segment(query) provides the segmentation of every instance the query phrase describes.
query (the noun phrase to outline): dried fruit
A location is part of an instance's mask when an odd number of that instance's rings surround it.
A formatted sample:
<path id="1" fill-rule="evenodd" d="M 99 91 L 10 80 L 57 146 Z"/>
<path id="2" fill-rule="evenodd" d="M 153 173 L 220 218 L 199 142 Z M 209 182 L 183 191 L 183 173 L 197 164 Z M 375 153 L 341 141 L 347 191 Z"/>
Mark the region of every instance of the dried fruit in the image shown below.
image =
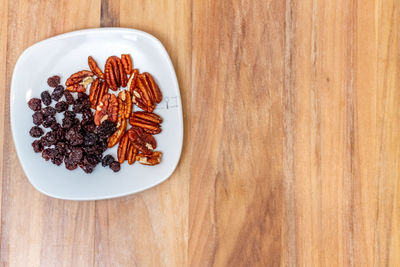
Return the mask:
<path id="1" fill-rule="evenodd" d="M 55 109 L 58 113 L 63 112 L 67 110 L 69 105 L 64 101 L 62 101 L 58 102 L 55 106 Z"/>
<path id="2" fill-rule="evenodd" d="M 107 139 L 117 130 L 116 123 L 115 123 L 111 121 L 107 120 L 103 122 L 102 122 L 100 126 L 98 126 L 95 132 L 101 139 Z M 107 143 L 105 143 L 105 148 L 107 148 Z"/>
<path id="3" fill-rule="evenodd" d="M 108 166 L 113 162 L 115 161 L 114 157 L 111 155 L 106 155 L 102 160 L 102 166 L 104 167 Z"/>
<path id="4" fill-rule="evenodd" d="M 159 164 L 161 160 L 162 156 L 162 152 L 158 151 L 155 151 L 150 154 L 139 154 L 136 156 L 136 160 L 140 163 L 144 165 L 151 165 L 151 166 Z"/>
<path id="5" fill-rule="evenodd" d="M 107 120 L 114 122 L 118 121 L 117 120 L 118 110 L 118 102 L 116 97 L 112 94 L 105 94 L 100 102 L 96 108 L 96 111 L 94 119 L 95 124 L 98 125 Z"/>
<path id="6" fill-rule="evenodd" d="M 114 56 L 112 56 L 107 59 L 105 67 L 105 80 L 112 90 L 116 91 L 120 86 L 125 87 L 127 84 L 127 77 L 125 72 L 121 61 L 118 57 Z"/>
<path id="7" fill-rule="evenodd" d="M 34 111 L 37 111 L 41 109 L 41 100 L 38 98 L 33 98 L 29 100 L 28 103 L 29 108 Z"/>
<path id="8" fill-rule="evenodd" d="M 109 165 L 110 169 L 111 169 L 115 172 L 121 171 L 120 170 L 120 163 L 118 161 L 114 161 Z"/>
<path id="9" fill-rule="evenodd" d="M 121 57 L 121 61 L 124 68 L 125 73 L 129 75 L 130 74 L 132 73 L 132 60 L 130 56 L 130 54 L 122 54 Z"/>
<path id="10" fill-rule="evenodd" d="M 47 91 L 43 91 L 41 94 L 41 99 L 43 103 L 43 104 L 47 106 L 51 104 L 51 102 L 52 102 L 50 93 L 46 90 Z"/>
<path id="11" fill-rule="evenodd" d="M 49 86 L 54 88 L 60 84 L 60 77 L 55 75 L 56 76 L 53 76 L 49 78 L 48 78 L 47 82 Z"/>
<path id="12" fill-rule="evenodd" d="M 63 96 L 64 88 L 62 85 L 58 85 L 53 91 L 51 95 L 52 99 L 56 101 L 57 101 Z"/>
<path id="13" fill-rule="evenodd" d="M 44 117 L 42 112 L 41 111 L 37 111 L 32 115 L 33 121 L 33 122 L 35 125 L 39 125 L 43 123 Z"/>
<path id="14" fill-rule="evenodd" d="M 129 119 L 129 121 L 132 126 L 136 126 L 141 128 L 146 132 L 150 134 L 157 134 L 161 132 L 160 122 L 161 123 L 162 122 L 162 118 L 156 114 L 147 112 L 142 112 L 138 111 L 133 113 L 132 114 Z"/>
<path id="15" fill-rule="evenodd" d="M 53 123 L 56 123 L 56 120 L 54 116 L 49 116 L 47 117 L 46 117 L 42 124 L 43 126 L 43 127 L 47 128 L 51 127 L 52 124 L 53 126 Z"/>
<path id="16" fill-rule="evenodd" d="M 71 91 L 72 92 L 85 92 L 88 85 L 94 81 L 93 76 L 94 74 L 90 71 L 84 70 L 73 74 L 68 78 L 65 84 L 67 86 L 67 90 Z"/>
<path id="17" fill-rule="evenodd" d="M 40 140 L 35 140 L 32 144 L 33 149 L 35 153 L 37 153 L 42 152 L 44 148 L 43 145 Z"/>
<path id="18" fill-rule="evenodd" d="M 94 74 L 98 77 L 104 80 L 104 74 L 98 66 L 95 60 L 90 56 L 88 58 L 88 63 L 89 67 Z"/>
<path id="19" fill-rule="evenodd" d="M 67 104 L 69 105 L 73 105 L 75 102 L 75 100 L 73 96 L 70 91 L 66 90 L 63 93 Z"/>
<path id="20" fill-rule="evenodd" d="M 42 111 L 42 112 L 45 117 L 49 116 L 53 116 L 57 113 L 56 112 L 55 108 L 54 108 L 50 106 L 45 108 Z"/>

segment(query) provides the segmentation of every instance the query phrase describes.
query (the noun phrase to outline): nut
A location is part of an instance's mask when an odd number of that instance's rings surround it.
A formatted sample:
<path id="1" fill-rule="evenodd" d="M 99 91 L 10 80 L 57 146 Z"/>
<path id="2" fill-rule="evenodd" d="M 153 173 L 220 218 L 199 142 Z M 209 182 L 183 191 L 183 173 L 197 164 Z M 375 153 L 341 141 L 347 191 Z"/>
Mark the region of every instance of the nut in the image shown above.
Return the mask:
<path id="1" fill-rule="evenodd" d="M 136 160 L 140 163 L 144 165 L 151 165 L 151 166 L 159 164 L 161 161 L 162 156 L 162 152 L 158 151 L 155 151 L 150 154 L 139 154 L 136 156 Z"/>
<path id="2" fill-rule="evenodd" d="M 107 59 L 105 67 L 105 79 L 107 83 L 108 83 L 112 90 L 116 91 L 120 86 L 125 87 L 127 84 L 127 77 L 120 59 L 116 56 L 112 56 Z"/>
<path id="3" fill-rule="evenodd" d="M 109 139 L 108 143 L 108 147 L 110 148 L 116 145 L 121 139 L 125 132 L 127 125 L 126 119 L 123 117 L 118 117 L 118 121 L 117 125 L 118 128 Z"/>
<path id="4" fill-rule="evenodd" d="M 152 112 L 153 111 L 155 107 L 154 105 L 150 106 L 148 106 L 144 103 L 142 95 L 143 95 L 142 91 L 137 88 L 136 87 L 133 91 L 132 98 L 133 103 L 134 103 L 140 108 L 148 112 Z"/>
<path id="5" fill-rule="evenodd" d="M 125 160 L 126 159 L 126 155 L 128 147 L 128 143 L 131 142 L 128 136 L 129 135 L 128 130 L 122 137 L 119 144 L 117 151 L 117 154 L 118 162 L 122 164 Z"/>
<path id="6" fill-rule="evenodd" d="M 139 112 L 135 112 L 129 117 L 129 122 L 132 126 L 136 126 L 141 128 L 146 132 L 150 134 L 157 134 L 161 132 L 161 129 L 159 124 L 162 122 L 162 118 L 156 114 L 148 112 L 143 112 L 137 111 Z"/>
<path id="7" fill-rule="evenodd" d="M 94 120 L 95 124 L 98 126 L 105 120 L 109 120 L 113 122 L 117 122 L 118 112 L 118 103 L 117 99 L 114 94 L 110 94 L 106 93 L 102 98 L 98 105 L 97 104 Z"/>
<path id="8" fill-rule="evenodd" d="M 131 94 L 126 90 L 122 90 L 118 95 L 118 100 L 119 98 L 122 102 L 123 108 L 123 114 L 124 118 L 129 119 L 130 116 L 132 111 L 132 99 Z"/>
<path id="9" fill-rule="evenodd" d="M 121 61 L 124 68 L 126 74 L 131 74 L 132 72 L 132 60 L 130 56 L 130 54 L 122 54 L 121 57 Z"/>
<path id="10" fill-rule="evenodd" d="M 94 75 L 91 71 L 83 70 L 78 72 L 71 75 L 67 80 L 65 84 L 67 87 L 66 89 L 72 92 L 85 92 L 88 85 L 94 81 L 93 76 Z"/>
<path id="11" fill-rule="evenodd" d="M 134 90 L 136 87 L 136 81 L 139 74 L 139 73 L 138 69 L 134 69 L 132 72 L 132 73 L 129 79 L 127 85 L 127 89 L 128 87 L 129 91 L 131 94 L 132 95 Z"/>
<path id="12" fill-rule="evenodd" d="M 101 87 L 100 80 L 98 79 L 96 79 L 91 85 L 89 92 L 89 99 L 91 103 L 92 108 L 95 108 L 97 105 L 97 97 L 100 90 L 100 85 Z"/>
<path id="13" fill-rule="evenodd" d="M 154 104 L 152 92 L 149 88 L 149 87 L 145 78 L 144 74 L 139 74 L 137 79 L 136 82 L 136 86 L 139 90 L 140 95 L 144 103 L 145 104 L 150 107 L 155 105 Z"/>
<path id="14" fill-rule="evenodd" d="M 150 154 L 157 146 L 156 140 L 155 140 L 153 136 L 143 131 L 143 129 L 135 126 L 133 126 L 128 131 L 127 130 L 129 139 L 133 142 L 134 147 L 144 154 Z"/>
<path id="15" fill-rule="evenodd" d="M 92 72 L 98 77 L 104 80 L 104 74 L 98 66 L 95 60 L 90 56 L 88 58 L 88 64 Z"/>
<path id="16" fill-rule="evenodd" d="M 153 97 L 154 95 L 154 100 L 158 103 L 160 103 L 162 100 L 162 94 L 158 86 L 154 80 L 150 73 L 146 72 L 142 74 L 144 74 L 151 91 L 152 91 Z"/>
<path id="17" fill-rule="evenodd" d="M 127 152 L 127 156 L 126 156 L 128 160 L 128 164 L 131 165 L 136 161 L 136 156 L 138 153 L 138 149 L 136 149 L 131 141 L 129 141 L 129 146 Z"/>

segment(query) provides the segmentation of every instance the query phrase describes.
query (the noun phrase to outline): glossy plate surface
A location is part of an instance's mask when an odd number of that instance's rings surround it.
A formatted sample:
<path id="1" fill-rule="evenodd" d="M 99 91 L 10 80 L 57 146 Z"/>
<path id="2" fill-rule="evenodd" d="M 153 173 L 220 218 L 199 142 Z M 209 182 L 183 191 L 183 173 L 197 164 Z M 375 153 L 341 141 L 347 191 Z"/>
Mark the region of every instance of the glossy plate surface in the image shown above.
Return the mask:
<path id="1" fill-rule="evenodd" d="M 14 69 L 11 86 L 10 105 L 12 133 L 18 156 L 27 177 L 33 186 L 42 193 L 56 198 L 76 200 L 94 200 L 118 197 L 138 192 L 154 186 L 169 178 L 177 166 L 181 154 L 183 135 L 183 123 L 180 93 L 175 71 L 168 54 L 159 40 L 147 33 L 138 30 L 118 28 L 102 28 L 77 31 L 59 35 L 37 43 L 25 50 L 18 60 Z M 132 165 L 122 164 L 120 172 L 115 173 L 109 168 L 103 168 L 100 163 L 91 174 L 86 174 L 79 168 L 73 171 L 65 169 L 64 164 L 57 166 L 44 160 L 39 153 L 34 153 L 31 144 L 34 140 L 29 134 L 29 130 L 33 126 L 32 117 L 33 113 L 26 104 L 31 97 L 40 97 L 40 93 L 46 89 L 51 91 L 47 84 L 47 78 L 53 75 L 59 75 L 63 85 L 69 76 L 77 71 L 89 68 L 87 64 L 87 57 L 91 54 L 102 70 L 108 56 L 115 55 L 119 56 L 124 53 L 128 53 L 132 56 L 134 68 L 151 73 L 157 82 L 164 96 L 163 100 L 154 111 L 163 118 L 162 133 L 155 136 L 158 143 L 158 150 L 164 153 L 161 164 L 151 167 L 136 163 Z M 116 146 L 106 151 L 116 157 Z"/>

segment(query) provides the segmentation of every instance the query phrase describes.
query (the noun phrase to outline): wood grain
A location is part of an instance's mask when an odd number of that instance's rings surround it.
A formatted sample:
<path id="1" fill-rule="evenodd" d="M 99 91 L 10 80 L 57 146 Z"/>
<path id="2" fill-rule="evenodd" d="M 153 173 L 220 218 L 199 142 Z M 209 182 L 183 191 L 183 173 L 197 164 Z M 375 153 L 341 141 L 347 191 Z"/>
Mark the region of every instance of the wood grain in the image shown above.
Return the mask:
<path id="1" fill-rule="evenodd" d="M 103 0 L 81 1 L 22 1 L 0 0 L 0 60 L 5 63 L 0 67 L 0 147 L 1 211 L 0 262 L 2 266 L 400 266 L 400 210 L 399 206 L 400 148 L 399 136 L 400 124 L 400 52 L 400 2 L 393 0 L 348 0 L 326 1 L 309 0 L 261 1 L 171 1 L 109 1 Z M 156 36 L 165 46 L 175 67 L 181 89 L 185 128 L 182 158 L 175 173 L 161 185 L 141 193 L 118 199 L 89 202 L 76 202 L 56 200 L 42 195 L 33 189 L 23 174 L 10 138 L 9 91 L 12 70 L 19 55 L 29 45 L 53 35 L 78 28 L 119 26 L 144 30 Z"/>

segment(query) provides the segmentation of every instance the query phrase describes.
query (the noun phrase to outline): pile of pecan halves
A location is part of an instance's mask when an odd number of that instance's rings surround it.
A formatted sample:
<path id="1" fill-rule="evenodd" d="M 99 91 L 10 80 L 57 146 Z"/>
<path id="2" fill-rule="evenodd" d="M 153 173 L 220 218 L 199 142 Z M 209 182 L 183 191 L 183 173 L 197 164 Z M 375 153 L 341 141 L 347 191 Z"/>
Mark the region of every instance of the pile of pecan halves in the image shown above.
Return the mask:
<path id="1" fill-rule="evenodd" d="M 108 140 L 108 148 L 114 147 L 117 144 L 119 144 L 117 152 L 118 162 L 123 163 L 126 159 L 130 165 L 137 161 L 145 165 L 155 165 L 161 162 L 162 153 L 155 150 L 157 146 L 157 142 L 153 136 L 161 132 L 161 126 L 162 118 L 153 112 L 156 105 L 162 101 L 162 94 L 158 86 L 151 75 L 146 72 L 140 74 L 138 69 L 133 69 L 132 59 L 129 54 L 122 54 L 120 58 L 116 56 L 110 56 L 107 60 L 104 68 L 104 72 L 99 68 L 95 60 L 90 55 L 88 58 L 88 63 L 90 70 L 83 70 L 71 75 L 66 82 L 67 90 L 75 92 L 85 92 L 90 83 L 89 99 L 92 107 L 95 111 L 94 121 L 97 126 L 107 120 L 116 124 L 117 129 Z M 144 111 L 133 112 L 132 102 Z M 119 94 L 109 93 L 109 89 Z M 127 120 L 132 127 L 128 129 Z M 128 89 L 120 89 L 125 87 Z"/>

